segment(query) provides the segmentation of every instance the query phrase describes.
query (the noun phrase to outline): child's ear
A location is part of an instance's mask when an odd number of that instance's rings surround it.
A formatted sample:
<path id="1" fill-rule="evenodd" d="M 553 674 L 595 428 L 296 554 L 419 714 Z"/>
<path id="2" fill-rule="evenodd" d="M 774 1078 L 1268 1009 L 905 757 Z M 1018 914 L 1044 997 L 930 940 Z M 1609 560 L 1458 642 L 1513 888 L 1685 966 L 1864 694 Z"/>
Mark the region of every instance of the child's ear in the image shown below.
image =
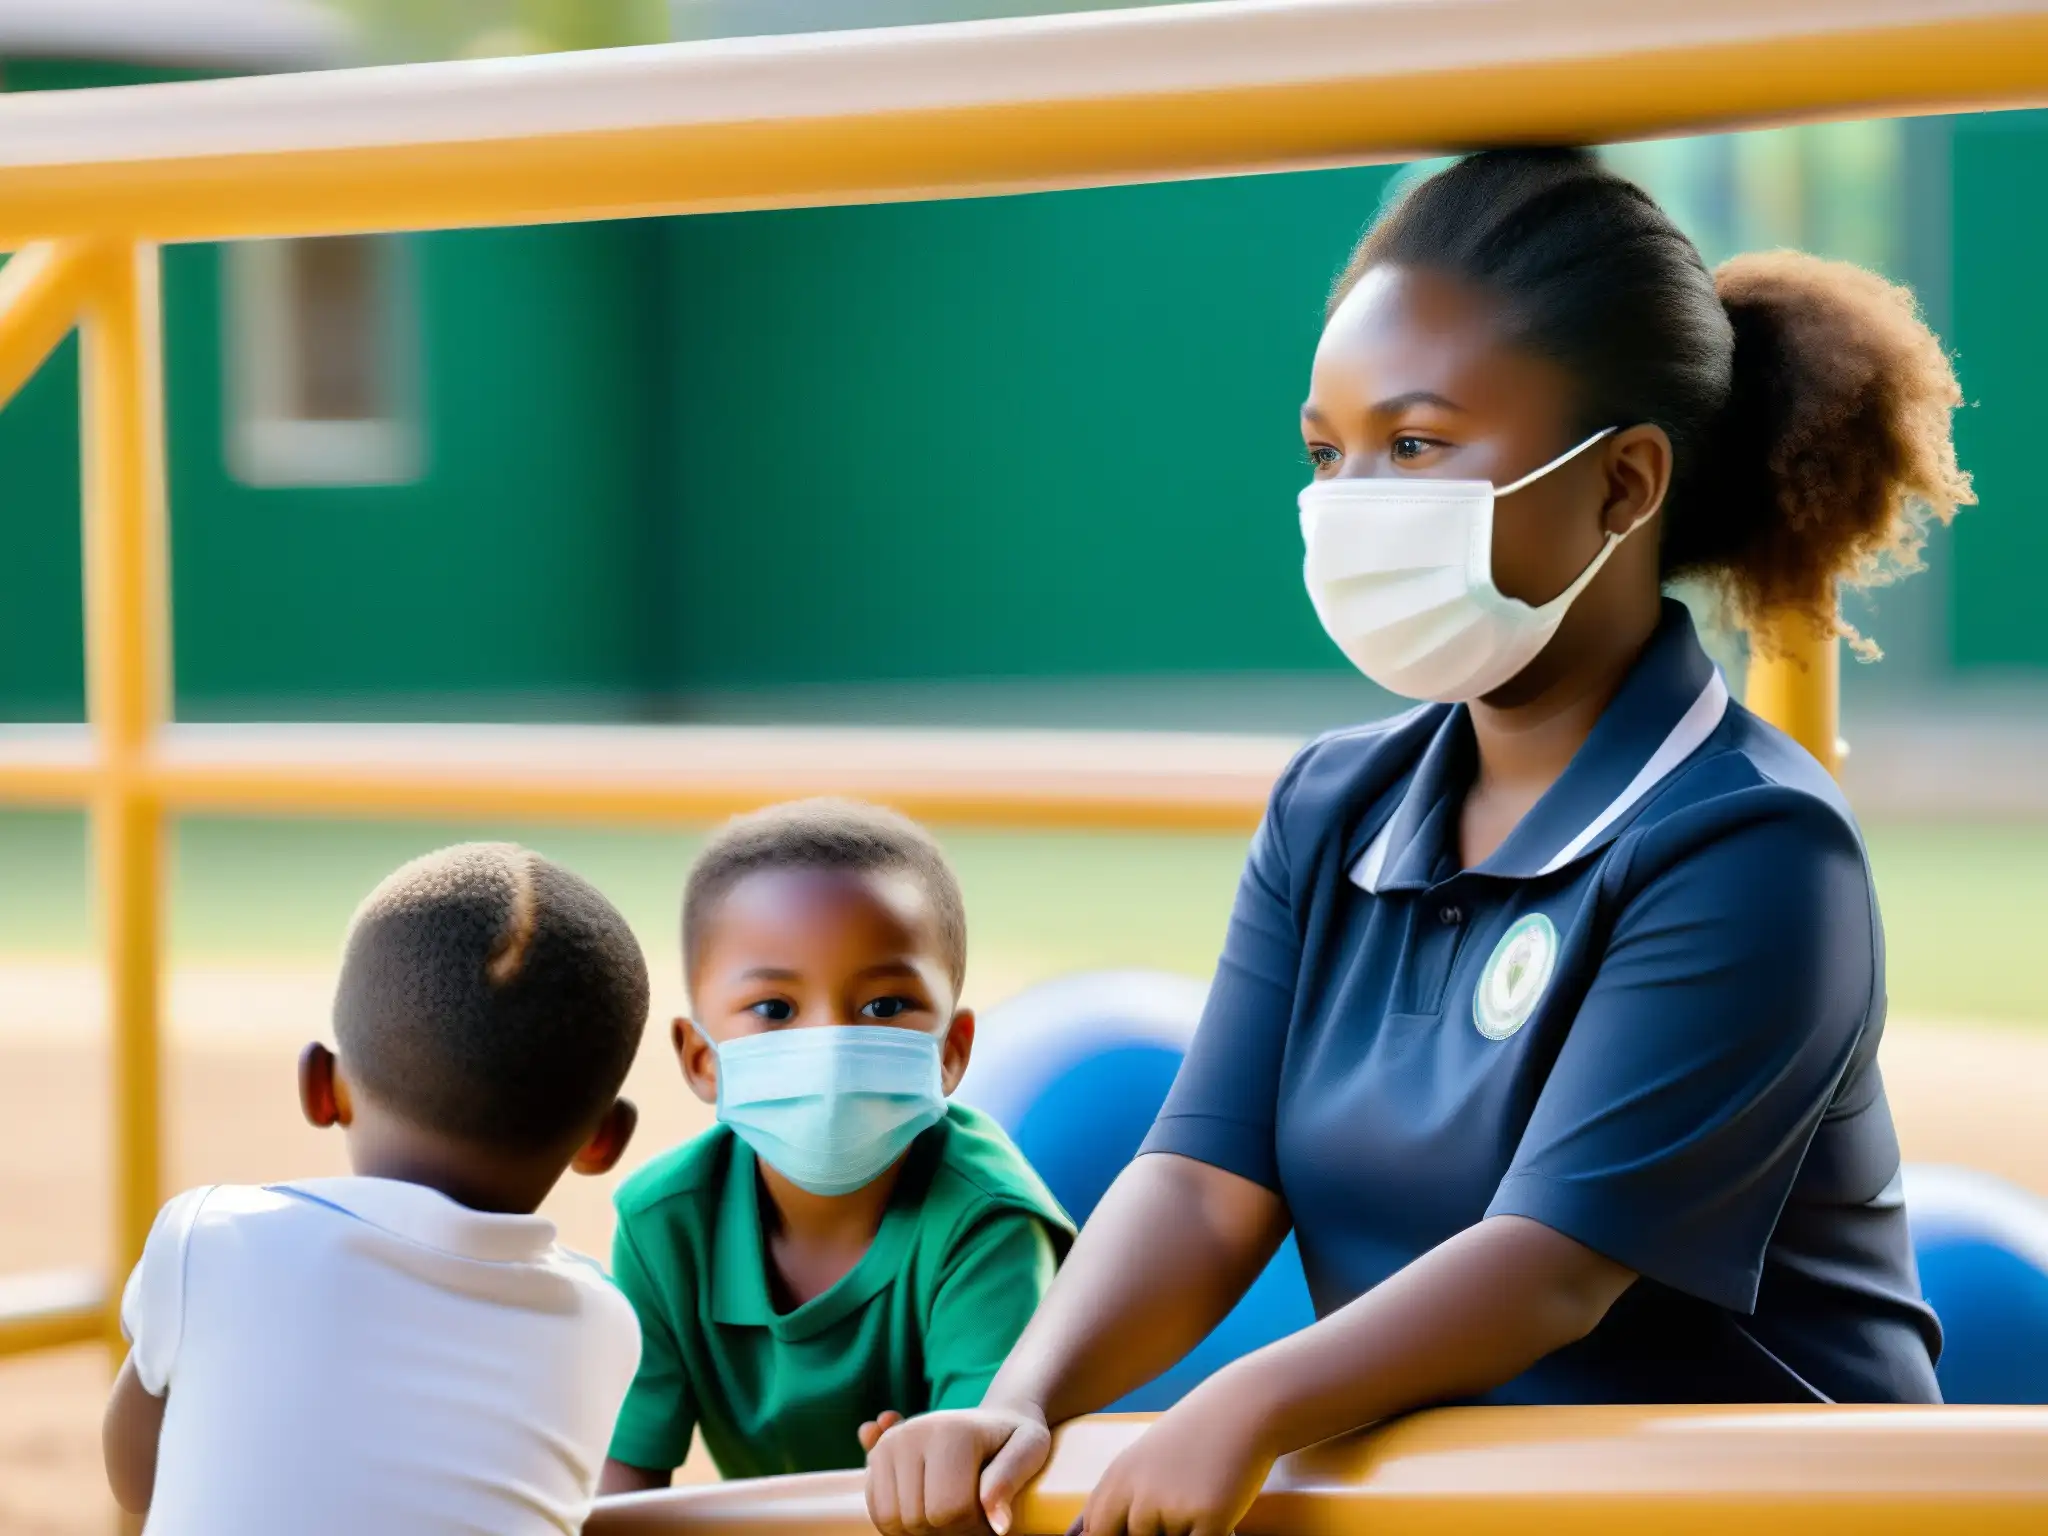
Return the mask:
<path id="1" fill-rule="evenodd" d="M 970 1062 L 976 1031 L 976 1020 L 972 1009 L 960 1009 L 956 1013 L 942 1046 L 942 1087 L 945 1094 L 951 1095 L 963 1077 Z"/>
<path id="2" fill-rule="evenodd" d="M 348 1090 L 334 1052 L 318 1041 L 308 1044 L 302 1051 L 298 1067 L 298 1087 L 302 1112 L 308 1123 L 319 1129 L 349 1125 L 352 1119 Z"/>
<path id="3" fill-rule="evenodd" d="M 717 1055 L 705 1035 L 686 1017 L 677 1017 L 672 1024 L 672 1045 L 687 1084 L 698 1099 L 707 1104 L 715 1104 L 717 1099 Z"/>
<path id="4" fill-rule="evenodd" d="M 570 1166 L 578 1174 L 593 1176 L 605 1174 L 615 1167 L 632 1139 L 638 1120 L 637 1108 L 631 1100 L 622 1097 L 614 1101 L 593 1133 L 575 1155 Z"/>

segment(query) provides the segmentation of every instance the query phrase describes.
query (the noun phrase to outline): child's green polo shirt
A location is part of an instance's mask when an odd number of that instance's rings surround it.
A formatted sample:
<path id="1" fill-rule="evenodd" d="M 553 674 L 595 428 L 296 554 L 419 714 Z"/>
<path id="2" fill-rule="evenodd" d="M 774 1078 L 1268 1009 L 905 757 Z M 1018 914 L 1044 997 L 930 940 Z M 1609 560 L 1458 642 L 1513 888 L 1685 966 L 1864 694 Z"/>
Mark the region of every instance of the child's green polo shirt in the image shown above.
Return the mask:
<path id="1" fill-rule="evenodd" d="M 887 1409 L 907 1414 L 976 1404 L 1042 1298 L 1074 1232 L 1066 1214 L 996 1124 L 976 1111 L 950 1105 L 946 1117 L 916 1140 L 870 1250 L 833 1288 L 785 1314 L 775 1310 L 768 1281 L 755 1156 L 723 1125 L 653 1160 L 619 1190 L 613 1276 L 639 1314 L 643 1338 L 641 1366 L 617 1422 L 610 1455 L 623 1463 L 659 1471 L 683 1463 L 696 1428 L 725 1478 L 859 1467 L 858 1425 Z"/>

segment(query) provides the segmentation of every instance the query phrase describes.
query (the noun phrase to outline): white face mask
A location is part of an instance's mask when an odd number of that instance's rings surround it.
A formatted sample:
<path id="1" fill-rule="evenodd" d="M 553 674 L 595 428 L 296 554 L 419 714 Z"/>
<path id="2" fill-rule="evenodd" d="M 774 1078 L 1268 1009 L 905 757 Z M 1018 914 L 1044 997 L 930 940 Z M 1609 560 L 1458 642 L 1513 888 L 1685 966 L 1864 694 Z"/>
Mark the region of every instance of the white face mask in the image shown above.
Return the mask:
<path id="1" fill-rule="evenodd" d="M 1448 702 L 1475 700 L 1511 681 L 1542 651 L 1572 604 L 1628 532 L 1608 534 L 1593 561 L 1561 594 L 1538 607 L 1503 595 L 1492 582 L 1491 566 L 1495 499 L 1523 489 L 1619 429 L 1610 426 L 1511 485 L 1496 489 L 1490 482 L 1401 476 L 1328 480 L 1310 484 L 1299 495 L 1307 593 L 1324 628 L 1357 669 L 1382 687 L 1410 698 Z"/>

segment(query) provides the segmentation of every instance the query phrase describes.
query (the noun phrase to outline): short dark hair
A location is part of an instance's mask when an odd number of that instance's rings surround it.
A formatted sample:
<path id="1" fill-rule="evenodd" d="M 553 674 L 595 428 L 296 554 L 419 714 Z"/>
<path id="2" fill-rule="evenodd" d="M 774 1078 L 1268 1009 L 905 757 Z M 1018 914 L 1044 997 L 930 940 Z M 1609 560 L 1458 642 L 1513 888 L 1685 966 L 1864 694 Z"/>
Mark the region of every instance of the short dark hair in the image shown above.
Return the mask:
<path id="1" fill-rule="evenodd" d="M 921 825 L 893 811 L 860 802 L 821 798 L 781 804 L 731 820 L 713 836 L 690 869 L 684 896 L 682 940 L 686 972 L 693 983 L 698 952 L 707 926 L 726 895 L 747 876 L 764 870 L 809 869 L 905 874 L 918 883 L 929 902 L 949 975 L 956 992 L 964 982 L 967 949 L 965 907 L 957 877 L 936 840 Z"/>
<path id="2" fill-rule="evenodd" d="M 1854 634 L 1838 615 L 1836 583 L 1867 584 L 1916 567 L 1925 516 L 1946 520 L 1974 497 L 1953 451 L 1950 415 L 1962 398 L 1942 345 L 1921 321 L 1911 292 L 1858 267 L 1786 251 L 1735 257 L 1710 273 L 1694 245 L 1647 193 L 1581 149 L 1524 148 L 1475 153 L 1417 184 L 1377 221 L 1358 246 L 1329 303 L 1332 311 L 1366 271 L 1383 264 L 1418 266 L 1466 281 L 1499 302 L 1510 341 L 1560 365 L 1578 385 L 1576 432 L 1651 422 L 1664 428 L 1674 447 L 1674 480 L 1662 520 L 1662 573 L 1668 580 L 1695 574 L 1715 584 L 1750 628 L 1767 613 L 1803 615 L 1822 632 Z"/>
<path id="3" fill-rule="evenodd" d="M 471 843 L 443 849 L 406 864 L 380 884 L 357 910 L 346 941 L 333 1012 L 340 1056 L 352 1080 L 392 1112 L 424 1128 L 477 1144 L 518 1151 L 550 1149 L 589 1131 L 615 1098 L 634 1059 L 648 1015 L 650 990 L 645 957 L 624 918 L 593 886 L 561 867 L 515 844 Z"/>

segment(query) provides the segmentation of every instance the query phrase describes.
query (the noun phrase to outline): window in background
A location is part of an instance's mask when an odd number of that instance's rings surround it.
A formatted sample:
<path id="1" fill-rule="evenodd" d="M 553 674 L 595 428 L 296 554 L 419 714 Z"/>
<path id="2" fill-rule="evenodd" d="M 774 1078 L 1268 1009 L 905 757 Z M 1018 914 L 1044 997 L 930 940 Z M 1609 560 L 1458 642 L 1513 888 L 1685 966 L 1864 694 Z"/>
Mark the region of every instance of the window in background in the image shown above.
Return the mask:
<path id="1" fill-rule="evenodd" d="M 418 478 L 423 461 L 417 417 L 417 343 L 406 246 L 398 239 L 380 236 L 343 236 L 284 241 L 243 242 L 227 247 L 223 264 L 228 392 L 228 461 L 237 479 L 260 486 L 396 484 Z"/>

